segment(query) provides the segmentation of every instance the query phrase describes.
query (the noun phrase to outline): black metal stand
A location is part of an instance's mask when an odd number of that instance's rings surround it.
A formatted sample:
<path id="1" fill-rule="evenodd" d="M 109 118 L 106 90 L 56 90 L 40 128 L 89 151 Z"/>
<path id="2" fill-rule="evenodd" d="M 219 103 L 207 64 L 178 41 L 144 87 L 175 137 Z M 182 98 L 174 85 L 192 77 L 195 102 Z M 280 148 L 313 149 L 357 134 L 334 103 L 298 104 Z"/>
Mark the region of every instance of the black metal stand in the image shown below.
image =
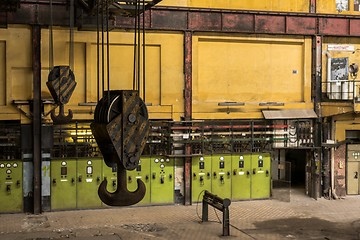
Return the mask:
<path id="1" fill-rule="evenodd" d="M 207 191 L 205 191 L 203 198 L 202 217 L 202 221 L 207 223 L 208 219 L 208 205 L 210 205 L 223 212 L 223 222 L 222 220 L 223 226 L 223 232 L 222 236 L 230 236 L 230 226 L 229 211 L 229 207 L 231 203 L 231 200 L 227 198 L 223 199 Z"/>

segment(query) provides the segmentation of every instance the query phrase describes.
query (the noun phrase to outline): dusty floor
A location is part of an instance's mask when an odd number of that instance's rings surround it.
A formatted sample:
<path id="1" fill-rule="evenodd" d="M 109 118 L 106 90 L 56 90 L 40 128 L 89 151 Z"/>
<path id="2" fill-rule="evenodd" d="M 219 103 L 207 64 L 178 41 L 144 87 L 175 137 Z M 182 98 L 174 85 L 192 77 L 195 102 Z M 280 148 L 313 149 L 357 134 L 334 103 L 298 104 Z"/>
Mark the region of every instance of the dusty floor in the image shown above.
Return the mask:
<path id="1" fill-rule="evenodd" d="M 238 239 L 297 239 L 360 240 L 360 196 L 349 196 L 344 199 L 334 200 L 327 200 L 323 198 L 316 200 L 307 197 L 300 190 L 292 190 L 291 202 L 283 202 L 276 200 L 264 200 L 232 202 L 230 208 L 230 237 L 222 237 L 222 225 L 219 221 L 222 217 L 222 213 L 209 207 L 209 222 L 201 223 L 201 204 L 194 204 L 190 206 L 177 205 L 165 206 L 130 207 L 75 211 L 47 212 L 40 215 L 16 214 L 0 214 L 0 240 L 34 239 L 38 240 L 57 239 L 91 239 L 95 240 L 144 239 Z"/>

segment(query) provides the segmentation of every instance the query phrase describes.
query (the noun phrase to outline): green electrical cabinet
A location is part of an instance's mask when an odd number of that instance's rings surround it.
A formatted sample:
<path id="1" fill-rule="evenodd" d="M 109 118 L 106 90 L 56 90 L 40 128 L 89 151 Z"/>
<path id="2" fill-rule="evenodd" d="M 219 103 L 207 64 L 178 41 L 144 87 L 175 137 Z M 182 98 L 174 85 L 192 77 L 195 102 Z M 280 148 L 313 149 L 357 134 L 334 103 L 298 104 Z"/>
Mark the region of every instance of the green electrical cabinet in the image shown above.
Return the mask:
<path id="1" fill-rule="evenodd" d="M 254 199 L 260 199 L 269 198 L 270 196 L 271 182 L 270 165 L 271 167 L 270 154 L 268 153 L 260 153 L 258 154 L 253 154 L 251 158 L 251 198 Z"/>
<path id="2" fill-rule="evenodd" d="M 0 160 L 0 213 L 6 213 L 23 212 L 23 203 L 22 178 L 23 174 L 22 162 L 18 160 Z"/>
<path id="3" fill-rule="evenodd" d="M 251 154 L 243 154 L 239 155 L 233 155 L 232 158 L 232 195 L 232 200 L 246 200 L 251 198 Z"/>
<path id="4" fill-rule="evenodd" d="M 94 159 L 87 158 L 83 159 L 78 159 L 77 162 L 77 209 L 83 209 L 98 208 L 102 206 L 101 201 L 98 195 L 98 188 L 101 182 L 102 170 L 102 165 L 100 159 Z"/>
<path id="5" fill-rule="evenodd" d="M 230 198 L 231 200 L 231 164 L 232 160 L 231 159 L 231 155 L 212 155 L 212 161 L 211 165 L 212 173 L 212 188 L 211 192 L 216 195 L 217 195 L 221 198 Z"/>
<path id="6" fill-rule="evenodd" d="M 51 210 L 62 210 L 75 209 L 77 205 L 76 192 L 76 167 L 77 163 L 76 159 L 53 159 L 51 162 L 51 168 L 50 172 L 51 176 Z"/>
<path id="7" fill-rule="evenodd" d="M 128 190 L 132 192 L 136 190 L 138 188 L 137 179 L 139 179 L 143 181 L 146 187 L 146 192 L 144 198 L 136 205 L 143 205 L 150 204 L 150 199 L 151 201 L 150 194 L 150 169 L 151 159 L 146 157 L 142 157 L 139 162 L 139 164 L 137 168 L 131 171 L 127 171 L 127 184 Z"/>
<path id="8" fill-rule="evenodd" d="M 165 204 L 174 203 L 174 159 L 163 157 L 165 156 L 152 156 L 150 159 L 151 174 L 150 178 L 150 185 L 151 193 L 150 191 L 151 199 L 151 204 Z"/>
<path id="9" fill-rule="evenodd" d="M 197 202 L 202 201 L 202 197 L 203 195 L 205 190 L 211 192 L 211 156 L 202 156 L 200 157 L 193 157 L 192 160 L 192 202 Z"/>

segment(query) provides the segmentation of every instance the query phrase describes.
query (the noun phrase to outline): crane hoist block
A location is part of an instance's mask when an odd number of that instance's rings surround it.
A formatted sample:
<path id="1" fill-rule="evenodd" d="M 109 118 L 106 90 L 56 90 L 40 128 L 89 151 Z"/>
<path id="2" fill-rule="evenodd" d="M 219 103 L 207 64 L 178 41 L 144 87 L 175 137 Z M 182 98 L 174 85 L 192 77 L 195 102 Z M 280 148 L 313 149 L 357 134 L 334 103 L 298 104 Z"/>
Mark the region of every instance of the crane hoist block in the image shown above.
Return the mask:
<path id="1" fill-rule="evenodd" d="M 110 167 L 115 163 L 121 163 L 126 170 L 134 170 L 137 166 L 142 152 L 145 146 L 147 137 L 149 130 L 148 114 L 145 103 L 141 99 L 137 91 L 127 90 L 113 90 L 105 93 L 104 97 L 99 102 L 95 110 L 95 114 L 94 121 L 91 125 L 92 131 L 105 160 L 106 164 Z"/>

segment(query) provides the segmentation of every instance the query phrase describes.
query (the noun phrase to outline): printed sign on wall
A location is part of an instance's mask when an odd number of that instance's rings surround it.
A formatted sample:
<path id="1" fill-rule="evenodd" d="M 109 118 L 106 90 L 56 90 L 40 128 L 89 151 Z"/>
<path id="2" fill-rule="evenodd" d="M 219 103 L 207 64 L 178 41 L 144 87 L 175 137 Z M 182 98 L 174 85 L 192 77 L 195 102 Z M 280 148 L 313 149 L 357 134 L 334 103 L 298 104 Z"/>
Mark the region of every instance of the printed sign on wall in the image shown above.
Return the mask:
<path id="1" fill-rule="evenodd" d="M 348 58 L 332 58 L 331 61 L 331 80 L 348 80 L 348 74 L 349 76 L 348 69 Z"/>
<path id="2" fill-rule="evenodd" d="M 335 0 L 336 2 L 336 7 L 337 11 L 341 12 L 344 11 L 349 11 L 349 0 Z"/>

